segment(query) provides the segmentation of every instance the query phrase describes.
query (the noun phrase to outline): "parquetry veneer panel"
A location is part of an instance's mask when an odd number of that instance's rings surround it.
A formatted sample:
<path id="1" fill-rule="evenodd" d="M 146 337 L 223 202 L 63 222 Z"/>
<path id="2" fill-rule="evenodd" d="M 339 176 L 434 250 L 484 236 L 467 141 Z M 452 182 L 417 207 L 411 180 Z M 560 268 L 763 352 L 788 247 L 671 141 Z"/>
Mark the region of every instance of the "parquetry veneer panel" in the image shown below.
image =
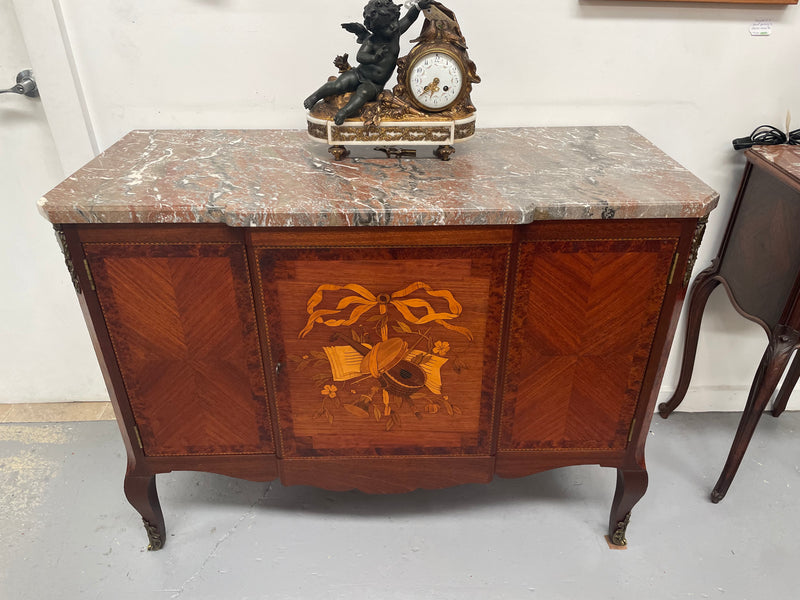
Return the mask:
<path id="1" fill-rule="evenodd" d="M 265 385 L 244 246 L 231 244 L 85 243 L 85 251 L 144 448 L 147 456 L 262 453 L 272 451 Z"/>
<path id="2" fill-rule="evenodd" d="M 610 240 L 539 241 L 520 244 L 505 390 L 500 450 L 570 449 L 617 450 L 625 448 L 658 320 L 678 239 Z"/>

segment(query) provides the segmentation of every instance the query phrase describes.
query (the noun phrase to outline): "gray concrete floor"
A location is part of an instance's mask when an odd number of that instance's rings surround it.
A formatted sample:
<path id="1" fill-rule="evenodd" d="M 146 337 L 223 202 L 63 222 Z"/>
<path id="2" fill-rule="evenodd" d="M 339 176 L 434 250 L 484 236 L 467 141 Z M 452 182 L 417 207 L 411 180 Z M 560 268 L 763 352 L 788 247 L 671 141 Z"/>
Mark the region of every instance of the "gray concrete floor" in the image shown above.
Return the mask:
<path id="1" fill-rule="evenodd" d="M 209 474 L 177 473 L 159 476 L 158 482 L 168 530 L 167 546 L 160 552 L 145 552 L 146 540 L 140 519 L 123 497 L 124 451 L 115 422 L 0 425 L 0 598 L 4 600 L 107 599 L 416 599 L 421 598 L 626 599 L 706 598 L 796 600 L 800 541 L 797 494 L 800 489 L 799 412 L 773 419 L 765 414 L 727 499 L 715 506 L 706 499 L 727 453 L 739 417 L 735 413 L 675 414 L 666 422 L 655 416 L 648 446 L 649 491 L 634 511 L 626 550 L 610 550 L 603 538 L 614 487 L 615 471 L 592 466 L 566 468 L 520 479 L 394 496 L 369 496 L 355 492 L 333 493 L 311 488 L 252 483 Z"/>

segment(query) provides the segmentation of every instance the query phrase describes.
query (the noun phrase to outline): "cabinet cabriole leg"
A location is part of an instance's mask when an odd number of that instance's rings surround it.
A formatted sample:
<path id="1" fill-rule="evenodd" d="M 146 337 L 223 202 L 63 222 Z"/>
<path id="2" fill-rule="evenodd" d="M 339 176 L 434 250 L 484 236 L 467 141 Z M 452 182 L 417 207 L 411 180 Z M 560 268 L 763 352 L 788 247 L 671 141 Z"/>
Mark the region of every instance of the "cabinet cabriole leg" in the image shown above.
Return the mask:
<path id="1" fill-rule="evenodd" d="M 129 502 L 142 517 L 149 541 L 148 550 L 160 550 L 165 543 L 166 533 L 163 515 L 157 493 L 155 475 L 140 476 L 129 474 L 125 475 L 124 488 L 125 494 Z"/>
<path id="2" fill-rule="evenodd" d="M 632 509 L 645 494 L 648 484 L 648 477 L 647 472 L 644 468 L 638 469 L 617 468 L 617 485 L 614 499 L 612 505 L 609 523 L 608 537 L 611 543 L 616 546 L 623 546 L 627 545 L 626 535 L 627 527 L 630 521 Z"/>
<path id="3" fill-rule="evenodd" d="M 658 410 L 661 417 L 666 418 L 680 405 L 687 392 L 694 366 L 702 317 L 707 302 L 711 293 L 721 282 L 715 278 L 717 274 L 716 266 L 713 266 L 698 274 L 692 287 L 689 302 L 683 356 L 679 380 L 673 396 L 666 402 L 659 405 Z"/>

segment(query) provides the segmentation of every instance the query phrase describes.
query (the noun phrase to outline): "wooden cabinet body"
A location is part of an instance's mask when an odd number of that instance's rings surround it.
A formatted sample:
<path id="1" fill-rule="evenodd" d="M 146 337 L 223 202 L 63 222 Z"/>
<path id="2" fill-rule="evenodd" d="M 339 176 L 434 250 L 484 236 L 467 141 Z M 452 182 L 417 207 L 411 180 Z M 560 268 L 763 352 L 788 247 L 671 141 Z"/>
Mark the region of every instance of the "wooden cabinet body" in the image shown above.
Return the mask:
<path id="1" fill-rule="evenodd" d="M 644 449 L 647 429 L 705 218 L 717 203 L 717 194 L 629 127 L 482 129 L 453 161 L 357 158 L 336 163 L 299 131 L 133 131 L 44 197 L 39 209 L 56 226 L 89 326 L 128 450 L 125 495 L 143 516 L 153 549 L 162 545 L 165 529 L 155 485 L 155 475 L 175 470 L 200 470 L 257 480 L 386 493 L 490 481 L 493 476 L 516 477 L 566 465 L 597 464 L 618 469 L 618 483 L 609 521 L 611 542 L 622 545 L 630 512 L 647 488 Z"/>
<path id="2" fill-rule="evenodd" d="M 683 274 L 697 227 L 697 219 L 549 222 L 512 227 L 250 230 L 211 225 L 64 225 L 61 229 L 76 275 L 129 449 L 130 460 L 126 491 L 158 540 L 163 539 L 163 524 L 155 497 L 154 474 L 184 469 L 210 471 L 244 478 L 382 493 L 491 481 L 494 474 L 513 478 L 564 465 L 601 464 L 629 474 L 611 514 L 611 534 L 616 533 L 647 484 L 643 458 L 644 440 L 684 288 Z"/>

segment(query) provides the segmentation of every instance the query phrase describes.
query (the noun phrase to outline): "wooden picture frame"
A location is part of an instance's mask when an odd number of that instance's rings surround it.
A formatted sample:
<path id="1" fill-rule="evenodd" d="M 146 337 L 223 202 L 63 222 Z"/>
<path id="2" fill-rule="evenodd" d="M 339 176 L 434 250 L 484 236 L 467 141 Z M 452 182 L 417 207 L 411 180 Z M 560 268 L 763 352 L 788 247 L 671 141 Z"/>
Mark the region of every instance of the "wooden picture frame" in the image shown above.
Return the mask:
<path id="1" fill-rule="evenodd" d="M 670 2 L 702 3 L 742 4 L 761 5 L 794 5 L 798 4 L 798 0 L 622 0 L 625 1 L 647 1 Z"/>

